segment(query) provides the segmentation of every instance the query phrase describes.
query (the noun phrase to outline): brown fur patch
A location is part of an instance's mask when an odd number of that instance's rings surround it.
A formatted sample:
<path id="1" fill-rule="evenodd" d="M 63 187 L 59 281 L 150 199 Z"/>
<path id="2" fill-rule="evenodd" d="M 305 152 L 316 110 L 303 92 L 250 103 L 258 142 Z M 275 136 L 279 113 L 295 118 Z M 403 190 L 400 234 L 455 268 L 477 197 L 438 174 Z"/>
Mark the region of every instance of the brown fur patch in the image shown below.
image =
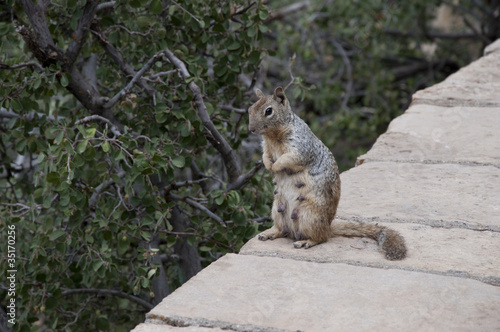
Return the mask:
<path id="1" fill-rule="evenodd" d="M 273 128 L 268 130 L 264 137 L 273 144 L 283 144 L 287 137 L 291 129 L 287 128 L 283 128 L 277 127 L 279 128 Z"/>
<path id="2" fill-rule="evenodd" d="M 259 99 L 252 107 L 252 109 L 258 109 L 262 106 L 267 102 L 267 97 L 266 97 Z"/>

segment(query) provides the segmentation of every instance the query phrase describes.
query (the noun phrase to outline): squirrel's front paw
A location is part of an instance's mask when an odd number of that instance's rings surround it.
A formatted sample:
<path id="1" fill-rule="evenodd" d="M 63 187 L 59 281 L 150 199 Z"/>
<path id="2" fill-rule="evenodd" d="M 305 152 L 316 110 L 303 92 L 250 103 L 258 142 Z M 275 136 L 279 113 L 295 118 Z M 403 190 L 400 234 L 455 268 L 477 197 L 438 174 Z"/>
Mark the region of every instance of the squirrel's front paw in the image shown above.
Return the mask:
<path id="1" fill-rule="evenodd" d="M 280 162 L 276 162 L 272 164 L 271 169 L 272 172 L 277 173 L 288 170 L 286 169 L 288 168 L 283 167 L 281 163 Z M 288 171 L 290 171 L 289 169 Z M 288 175 L 288 172 L 287 173 Z"/>
<path id="2" fill-rule="evenodd" d="M 272 169 L 274 162 L 274 160 L 272 159 L 264 158 L 263 161 L 265 168 L 269 170 L 269 171 L 273 171 Z"/>
<path id="3" fill-rule="evenodd" d="M 276 164 L 273 164 L 271 171 L 275 173 L 285 172 L 288 175 L 292 175 L 296 173 L 292 169 L 288 168 L 284 168 L 279 166 L 275 166 L 278 164 L 274 163 Z"/>

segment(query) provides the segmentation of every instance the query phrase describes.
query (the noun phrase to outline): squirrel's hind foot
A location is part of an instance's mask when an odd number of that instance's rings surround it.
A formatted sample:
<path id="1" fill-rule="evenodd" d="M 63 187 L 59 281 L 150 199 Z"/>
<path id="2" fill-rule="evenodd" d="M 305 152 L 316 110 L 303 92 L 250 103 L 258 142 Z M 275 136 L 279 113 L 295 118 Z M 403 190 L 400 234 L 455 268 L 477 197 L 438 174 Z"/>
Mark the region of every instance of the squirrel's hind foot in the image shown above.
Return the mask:
<path id="1" fill-rule="evenodd" d="M 272 231 L 270 232 L 264 232 L 258 235 L 258 239 L 262 241 L 278 239 L 277 238 L 285 237 L 287 234 L 283 233 L 285 232 L 276 231 Z"/>
<path id="2" fill-rule="evenodd" d="M 300 240 L 293 243 L 294 248 L 302 248 L 302 247 L 306 249 L 310 248 L 320 243 L 312 240 Z"/>

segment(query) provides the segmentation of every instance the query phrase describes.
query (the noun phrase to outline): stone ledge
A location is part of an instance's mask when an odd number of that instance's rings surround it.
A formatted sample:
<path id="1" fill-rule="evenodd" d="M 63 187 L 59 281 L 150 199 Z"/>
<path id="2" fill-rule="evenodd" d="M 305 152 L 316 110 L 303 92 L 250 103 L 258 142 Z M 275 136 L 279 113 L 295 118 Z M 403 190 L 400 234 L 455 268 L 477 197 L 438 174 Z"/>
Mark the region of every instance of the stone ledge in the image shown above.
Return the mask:
<path id="1" fill-rule="evenodd" d="M 474 280 L 441 276 L 423 273 L 397 270 L 385 270 L 341 264 L 324 264 L 276 258 L 228 254 L 206 268 L 180 288 L 166 298 L 147 315 L 149 322 L 154 317 L 159 320 L 175 317 L 183 317 L 188 320 L 202 317 L 208 322 L 230 322 L 235 330 L 246 331 L 301 330 L 305 331 L 352 330 L 360 331 L 417 329 L 422 330 L 464 330 L 489 331 L 500 328 L 498 313 L 500 306 L 500 288 L 484 284 Z"/>
<path id="2" fill-rule="evenodd" d="M 414 105 L 402 115 L 392 121 L 388 128 L 387 132 L 379 137 L 371 150 L 364 155 L 358 157 L 357 164 L 372 161 L 418 162 L 425 163 L 455 163 L 469 165 L 491 165 L 500 168 L 500 135 L 499 131 L 500 117 L 500 109 L 489 108 L 443 107 L 424 105 Z"/>
<path id="3" fill-rule="evenodd" d="M 487 46 L 484 51 L 484 55 L 488 55 L 492 53 L 499 52 L 500 52 L 500 39 L 497 39 L 497 40 Z"/>
<path id="4" fill-rule="evenodd" d="M 460 229 L 445 229 L 413 224 L 395 224 L 379 223 L 379 224 L 396 230 L 405 238 L 408 249 L 408 257 L 401 261 L 388 261 L 379 250 L 377 243 L 373 240 L 366 238 L 352 238 L 338 237 L 330 239 L 325 243 L 306 250 L 293 248 L 293 241 L 289 239 L 280 239 L 262 242 L 255 238 L 246 243 L 241 250 L 239 254 L 283 258 L 322 263 L 345 263 L 350 265 L 423 272 L 441 275 L 470 278 L 496 286 L 500 286 L 500 233 L 486 231 L 482 232 Z M 334 222 L 343 222 L 341 219 Z"/>
<path id="5" fill-rule="evenodd" d="M 444 106 L 488 107 L 500 107 L 500 95 L 498 92 L 500 88 L 500 72 L 491 69 L 500 67 L 500 52 L 493 52 L 460 69 L 459 71 L 451 75 L 442 82 L 415 93 L 412 98 L 412 104 L 418 104 L 423 103 Z"/>
<path id="6" fill-rule="evenodd" d="M 342 197 L 340 201 L 337 216 L 341 219 L 352 221 L 377 222 L 397 222 L 416 223 L 438 227 L 449 227 L 500 232 L 500 173 L 500 169 L 492 166 L 483 166 L 479 167 L 450 164 L 423 164 L 380 162 L 369 162 L 349 170 L 341 174 L 342 186 Z"/>

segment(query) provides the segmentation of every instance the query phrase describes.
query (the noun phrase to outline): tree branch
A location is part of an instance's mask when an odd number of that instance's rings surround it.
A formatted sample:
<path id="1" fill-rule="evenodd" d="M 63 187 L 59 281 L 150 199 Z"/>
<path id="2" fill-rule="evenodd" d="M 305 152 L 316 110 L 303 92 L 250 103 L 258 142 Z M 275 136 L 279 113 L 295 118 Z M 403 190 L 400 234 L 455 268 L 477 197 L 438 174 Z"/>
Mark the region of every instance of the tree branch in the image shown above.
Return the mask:
<path id="1" fill-rule="evenodd" d="M 264 25 L 274 20 L 281 19 L 288 15 L 301 10 L 308 6 L 310 2 L 309 0 L 303 0 L 305 1 L 300 1 L 287 6 L 282 8 L 279 10 L 271 13 L 269 17 L 264 21 Z"/>
<path id="2" fill-rule="evenodd" d="M 484 45 L 487 45 L 491 43 L 492 41 L 478 30 L 467 18 L 468 17 L 464 17 L 463 20 L 466 25 L 470 28 L 477 37 L 483 41 Z"/>
<path id="3" fill-rule="evenodd" d="M 98 12 L 105 9 L 109 8 L 113 8 L 116 2 L 117 1 L 107 1 L 109 2 L 105 2 L 98 5 L 96 9 L 96 12 Z"/>
<path id="4" fill-rule="evenodd" d="M 187 279 L 189 279 L 201 271 L 201 267 L 200 258 L 196 247 L 189 245 L 186 238 L 189 237 L 186 235 L 179 235 L 183 241 L 176 241 L 174 248 L 180 259 L 179 264 Z M 190 226 L 188 221 L 185 217 L 181 212 L 181 208 L 177 205 L 172 208 L 170 221 L 174 232 L 185 232 Z"/>
<path id="5" fill-rule="evenodd" d="M 35 39 L 42 50 L 46 51 L 49 49 L 56 49 L 55 45 L 47 25 L 45 17 L 45 7 L 39 2 L 35 2 L 31 0 L 18 0 L 27 15 L 33 29 L 35 35 Z"/>
<path id="6" fill-rule="evenodd" d="M 190 16 L 196 21 L 200 24 L 201 24 L 200 20 L 197 18 L 195 16 L 185 9 L 175 1 L 173 0 L 170 1 L 173 3 L 179 8 Z"/>
<path id="7" fill-rule="evenodd" d="M 65 52 L 67 64 L 68 66 L 72 66 L 79 54 L 84 44 L 87 35 L 89 31 L 90 26 L 95 14 L 99 1 L 95 0 L 88 0 L 83 10 L 82 16 L 80 18 L 76 30 L 71 38 L 73 39 L 70 43 L 66 52 Z"/>
<path id="8" fill-rule="evenodd" d="M 178 189 L 178 188 L 191 186 L 195 184 L 200 184 L 200 183 L 205 181 L 209 179 L 207 178 L 203 178 L 195 180 L 187 181 L 189 180 L 184 181 L 174 182 L 171 183 L 165 187 L 165 192 L 169 192 L 172 190 Z"/>
<path id="9" fill-rule="evenodd" d="M 227 188 L 228 191 L 233 190 L 238 190 L 240 189 L 250 181 L 257 172 L 261 169 L 263 165 L 262 160 L 259 160 L 259 161 L 255 163 L 254 167 L 247 173 L 238 177 L 235 181 L 229 184 Z"/>
<path id="10" fill-rule="evenodd" d="M 339 53 L 346 67 L 347 77 L 347 84 L 345 94 L 342 99 L 341 108 L 341 109 L 345 109 L 347 106 L 349 99 L 351 96 L 353 91 L 353 87 L 352 68 L 350 61 L 343 47 L 336 40 L 332 40 L 333 45 Z"/>
<path id="11" fill-rule="evenodd" d="M 246 114 L 247 112 L 247 110 L 234 107 L 230 105 L 219 105 L 219 108 L 222 110 L 231 111 L 240 114 Z"/>
<path id="12" fill-rule="evenodd" d="M 83 62 L 81 71 L 82 75 L 91 86 L 97 91 L 98 89 L 97 68 L 97 59 L 98 61 L 97 53 L 91 53 L 89 57 Z"/>
<path id="13" fill-rule="evenodd" d="M 216 221 L 223 226 L 226 227 L 226 225 L 222 219 L 207 208 L 201 204 L 193 200 L 188 197 L 182 197 L 172 193 L 168 194 L 171 199 L 179 201 L 183 201 L 195 208 L 203 212 L 209 216 L 211 218 Z"/>
<path id="14" fill-rule="evenodd" d="M 97 39 L 99 43 L 104 50 L 113 61 L 119 65 L 121 71 L 126 75 L 130 77 L 135 77 L 136 73 L 132 67 L 125 61 L 121 53 L 105 38 L 100 31 L 98 26 L 92 26 L 92 33 Z M 145 81 L 141 79 L 135 82 L 138 86 L 145 90 L 148 95 L 153 95 L 155 91 L 152 87 L 148 85 Z"/>
<path id="15" fill-rule="evenodd" d="M 455 33 L 457 34 L 451 33 L 430 32 L 423 35 L 434 40 L 434 38 L 441 39 L 474 39 L 478 37 L 473 33 Z M 391 35 L 402 37 L 417 37 L 422 35 L 421 33 L 411 31 L 407 32 L 403 32 L 395 29 L 388 28 L 383 30 L 384 33 Z"/>
<path id="16" fill-rule="evenodd" d="M 118 290 L 87 288 L 89 289 L 70 289 L 62 292 L 61 295 L 63 297 L 79 294 L 88 294 L 105 295 L 109 295 L 116 296 L 127 299 L 140 305 L 144 307 L 145 309 L 150 310 L 154 308 L 154 306 L 148 302 L 140 298 Z"/>
<path id="17" fill-rule="evenodd" d="M 201 120 L 203 125 L 209 134 L 207 138 L 213 146 L 222 156 L 230 182 L 232 182 L 236 180 L 240 174 L 240 166 L 234 151 L 217 129 L 211 120 L 206 108 L 200 88 L 192 80 L 188 85 L 194 95 L 194 99 L 197 107 L 197 113 Z M 178 68 L 181 74 L 185 81 L 191 76 L 188 71 L 186 65 L 167 48 L 164 53 L 174 66 Z"/>
<path id="18" fill-rule="evenodd" d="M 42 71 L 44 70 L 42 66 L 38 63 L 34 61 L 30 61 L 32 62 L 22 63 L 21 63 L 14 65 L 9 65 L 1 63 L 0 64 L 0 69 L 9 70 L 11 70 L 26 67 L 35 67 L 40 70 Z"/>
<path id="19" fill-rule="evenodd" d="M 44 67 L 48 67 L 50 64 L 59 62 L 63 70 L 63 73 L 57 73 L 59 78 L 63 75 L 67 75 L 69 81 L 66 89 L 76 97 L 84 107 L 95 114 L 101 115 L 109 119 L 121 132 L 125 128 L 114 116 L 110 109 L 106 109 L 102 106 L 108 101 L 108 98 L 100 96 L 99 92 L 83 76 L 73 64 L 81 48 L 80 46 L 72 46 L 68 48 L 68 52 L 69 56 L 75 58 L 72 60 L 68 57 L 59 49 L 54 46 L 53 40 L 47 27 L 44 8 L 41 4 L 43 1 L 36 3 L 30 0 L 20 0 L 21 3 L 32 25 L 32 30 L 23 26 L 18 27 L 17 30 L 21 35 L 29 48 L 37 59 Z M 86 12 L 87 18 L 81 20 L 79 27 L 80 41 L 82 42 L 88 28 L 88 20 L 91 20 L 90 14 L 95 12 L 95 8 L 89 4 L 89 8 L 86 7 Z M 95 4 L 96 0 L 90 1 Z"/>
<path id="20" fill-rule="evenodd" d="M 105 123 L 109 125 L 110 127 L 111 132 L 116 136 L 118 136 L 122 135 L 122 132 L 108 119 L 99 115 L 90 115 L 75 122 L 75 125 L 81 124 L 92 121 L 100 121 Z"/>
<path id="21" fill-rule="evenodd" d="M 284 91 L 285 91 L 292 85 L 294 84 L 295 78 L 293 74 L 292 68 L 296 58 L 295 52 L 291 58 L 290 56 L 289 63 L 289 68 L 290 82 L 285 86 Z"/>
<path id="22" fill-rule="evenodd" d="M 110 108 L 114 106 L 120 99 L 128 93 L 136 82 L 143 76 L 146 71 L 150 69 L 157 60 L 162 54 L 164 52 L 158 52 L 137 72 L 129 83 L 120 91 L 108 102 L 103 106 L 106 108 Z"/>

